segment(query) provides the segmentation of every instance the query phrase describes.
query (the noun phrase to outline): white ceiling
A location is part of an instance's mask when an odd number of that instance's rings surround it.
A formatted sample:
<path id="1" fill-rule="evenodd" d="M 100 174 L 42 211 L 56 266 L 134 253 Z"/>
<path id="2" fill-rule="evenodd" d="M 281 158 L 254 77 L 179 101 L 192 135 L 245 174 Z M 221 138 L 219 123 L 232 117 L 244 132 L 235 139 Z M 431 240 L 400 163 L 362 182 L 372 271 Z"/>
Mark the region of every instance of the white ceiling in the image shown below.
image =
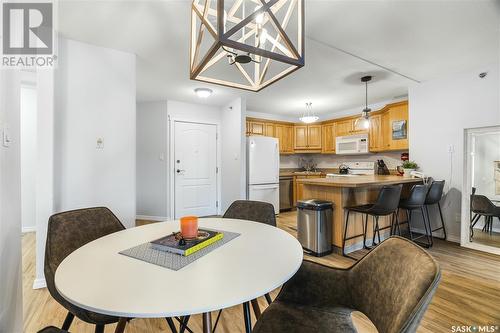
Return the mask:
<path id="1" fill-rule="evenodd" d="M 423 1 L 419 0 L 381 1 L 334 1 L 306 0 L 306 66 L 298 71 L 257 93 L 211 85 L 189 80 L 189 64 L 190 0 L 168 1 L 59 1 L 58 30 L 65 37 L 111 48 L 132 52 L 137 55 L 137 97 L 138 101 L 172 99 L 198 103 L 203 102 L 193 94 L 193 88 L 206 86 L 214 90 L 214 94 L 204 102 L 211 105 L 223 105 L 238 96 L 246 96 L 249 110 L 293 116 L 303 112 L 305 102 L 312 101 L 314 111 L 319 114 L 332 113 L 359 106 L 364 103 L 364 89 L 358 79 L 365 74 L 374 74 L 375 80 L 369 87 L 369 102 L 388 100 L 407 93 L 407 89 L 414 81 L 383 69 L 384 67 L 418 81 L 422 81 L 498 62 L 500 46 L 500 1 Z"/>

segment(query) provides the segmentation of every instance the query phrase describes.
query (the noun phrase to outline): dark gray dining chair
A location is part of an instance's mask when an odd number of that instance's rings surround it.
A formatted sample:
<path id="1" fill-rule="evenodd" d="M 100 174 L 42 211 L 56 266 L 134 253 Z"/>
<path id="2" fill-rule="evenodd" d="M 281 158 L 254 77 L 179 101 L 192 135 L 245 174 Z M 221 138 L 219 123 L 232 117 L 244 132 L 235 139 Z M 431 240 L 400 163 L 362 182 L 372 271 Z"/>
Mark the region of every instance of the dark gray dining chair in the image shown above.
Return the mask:
<path id="1" fill-rule="evenodd" d="M 37 332 L 38 333 L 69 333 L 68 331 L 60 329 L 56 327 L 52 326 L 48 326 Z"/>
<path id="2" fill-rule="evenodd" d="M 317 333 L 330 332 L 358 332 L 353 321 L 353 312 L 359 311 L 367 317 L 379 332 L 388 333 L 406 333 L 415 332 L 437 288 L 441 276 L 439 265 L 426 251 L 409 240 L 394 235 L 383 242 L 362 259 L 349 268 L 345 269 L 334 268 L 311 262 L 304 261 L 298 272 L 284 285 L 276 299 L 263 313 L 253 329 L 253 333 L 292 333 L 313 332 Z"/>
<path id="3" fill-rule="evenodd" d="M 500 207 L 495 205 L 490 199 L 483 195 L 475 194 L 477 188 L 472 188 L 472 192 L 470 200 L 471 204 L 470 211 L 471 211 L 470 234 L 471 242 L 474 235 L 474 228 L 477 223 L 481 217 L 485 217 L 485 224 L 482 230 L 491 234 L 493 226 L 493 220 L 496 216 L 500 222 Z"/>
<path id="4" fill-rule="evenodd" d="M 75 316 L 83 321 L 95 325 L 95 333 L 103 333 L 105 325 L 118 322 L 119 318 L 117 317 L 100 314 L 83 309 L 69 302 L 59 294 L 56 288 L 54 279 L 56 270 L 62 261 L 75 250 L 92 241 L 112 233 L 120 231 L 125 229 L 117 217 L 107 207 L 96 207 L 74 210 L 60 213 L 53 215 L 49 218 L 46 243 L 45 254 L 44 272 L 48 290 L 52 297 L 68 311 L 66 318 L 62 326 L 63 331 L 68 331 Z"/>

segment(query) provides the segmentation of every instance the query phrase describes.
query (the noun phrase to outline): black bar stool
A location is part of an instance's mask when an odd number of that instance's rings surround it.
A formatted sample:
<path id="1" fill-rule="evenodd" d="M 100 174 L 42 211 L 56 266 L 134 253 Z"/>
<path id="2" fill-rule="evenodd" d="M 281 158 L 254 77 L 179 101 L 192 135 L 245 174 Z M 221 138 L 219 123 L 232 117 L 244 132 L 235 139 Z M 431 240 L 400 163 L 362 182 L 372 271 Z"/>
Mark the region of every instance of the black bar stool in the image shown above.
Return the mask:
<path id="1" fill-rule="evenodd" d="M 374 246 L 381 242 L 380 231 L 389 228 L 393 229 L 395 218 L 397 222 L 397 217 L 396 213 L 402 189 L 402 185 L 400 183 L 399 185 L 383 186 L 379 193 L 376 203 L 343 208 L 347 210 L 342 246 L 342 255 L 357 260 L 357 259 L 347 255 L 345 252 L 345 244 L 347 240 L 354 239 L 363 236 L 363 247 L 366 249 L 371 249 L 366 244 L 368 218 L 369 214 L 373 219 L 373 238 L 372 243 Z M 349 223 L 349 218 L 350 212 L 360 213 L 365 215 L 363 233 L 347 237 L 347 231 Z M 392 218 L 390 226 L 380 228 L 378 222 L 380 216 L 387 216 L 392 214 Z M 378 237 L 378 243 L 375 243 L 376 234 Z"/>
<path id="2" fill-rule="evenodd" d="M 431 234 L 431 228 L 429 223 L 429 226 L 424 211 L 424 207 L 427 195 L 428 195 L 429 187 L 428 185 L 415 185 L 411 188 L 408 198 L 402 199 L 399 203 L 398 210 L 397 214 L 399 214 L 399 210 L 402 209 L 406 210 L 407 221 L 402 223 L 401 224 L 407 223 L 411 241 L 415 241 L 423 237 L 426 237 L 428 243 L 422 243 L 416 242 L 420 245 L 427 247 L 431 247 L 433 244 Z M 414 237 L 412 229 L 412 215 L 413 211 L 420 211 L 421 215 L 422 215 L 425 232 L 425 234 L 415 237 Z M 399 222 L 395 224 L 394 233 L 397 227 L 398 234 L 401 234 L 400 228 L 400 223 Z"/>
<path id="3" fill-rule="evenodd" d="M 445 180 L 438 181 L 434 181 L 431 177 L 429 180 L 430 186 L 425 202 L 425 209 L 430 228 L 432 226 L 429 214 L 429 206 L 437 205 L 440 218 L 441 226 L 437 228 L 432 230 L 430 234 L 431 240 L 433 236 L 432 232 L 433 233 L 439 230 L 443 230 L 443 237 L 436 237 L 440 239 L 446 240 L 446 230 L 443 217 L 442 210 L 440 205 L 440 201 L 442 197 L 444 188 Z"/>
<path id="4" fill-rule="evenodd" d="M 482 230 L 491 234 L 492 232 L 493 218 L 496 217 L 500 220 L 500 207 L 496 206 L 490 199 L 483 195 L 476 195 L 475 193 L 476 189 L 473 187 L 471 197 L 471 217 L 473 213 L 475 215 L 471 218 L 470 231 L 470 240 L 472 241 L 474 234 L 473 228 L 482 216 L 486 217 L 485 218 L 485 224 Z"/>

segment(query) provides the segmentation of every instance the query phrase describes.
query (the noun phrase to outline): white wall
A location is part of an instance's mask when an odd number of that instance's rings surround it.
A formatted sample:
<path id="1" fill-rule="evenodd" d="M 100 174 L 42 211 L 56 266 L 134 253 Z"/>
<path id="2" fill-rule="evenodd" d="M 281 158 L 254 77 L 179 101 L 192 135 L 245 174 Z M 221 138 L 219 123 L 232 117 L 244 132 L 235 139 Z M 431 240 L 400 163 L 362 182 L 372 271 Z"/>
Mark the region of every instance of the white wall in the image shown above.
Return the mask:
<path id="1" fill-rule="evenodd" d="M 37 146 L 37 94 L 36 85 L 22 84 L 21 89 L 20 119 L 21 129 L 21 193 L 22 197 L 21 201 L 22 209 L 22 232 L 36 231 L 36 200 Z"/>
<path id="2" fill-rule="evenodd" d="M 166 100 L 161 102 L 151 102 L 137 103 L 137 184 L 137 217 L 162 220 L 167 219 L 168 181 L 168 142 L 167 129 L 168 125 L 167 104 Z"/>
<path id="3" fill-rule="evenodd" d="M 9 147 L 4 147 L 0 142 L 0 279 L 0 332 L 22 333 L 22 286 L 21 263 L 21 190 L 20 157 L 20 89 L 21 82 L 19 72 L 11 70 L 0 70 L 0 132 L 7 128 L 9 129 L 11 143 Z"/>
<path id="4" fill-rule="evenodd" d="M 136 188 L 135 184 L 136 170 L 136 88 L 135 55 L 65 39 L 59 41 L 59 63 L 56 73 L 55 89 L 56 127 L 56 170 L 56 211 L 62 211 L 89 206 L 108 206 L 126 227 L 135 226 L 136 204 Z M 104 143 L 102 150 L 97 148 L 97 138 L 102 138 Z"/>
<path id="5" fill-rule="evenodd" d="M 476 70 L 445 77 L 421 83 L 410 88 L 409 93 L 409 121 L 411 128 L 409 132 L 410 156 L 420 165 L 423 172 L 437 179 L 445 179 L 447 193 L 442 203 L 444 216 L 450 240 L 459 241 L 460 235 L 461 200 L 463 176 L 463 170 L 464 128 L 471 128 L 496 125 L 500 124 L 499 93 L 499 71 L 498 64 L 492 64 Z M 478 74 L 485 71 L 489 73 L 484 79 L 479 79 Z M 435 216 L 430 218 L 436 220 Z"/>
<path id="6" fill-rule="evenodd" d="M 233 201 L 246 198 L 246 159 L 245 114 L 246 104 L 244 99 L 239 98 L 222 108 L 221 144 L 222 146 L 222 163 L 221 167 L 222 181 L 222 213 L 228 208 Z"/>

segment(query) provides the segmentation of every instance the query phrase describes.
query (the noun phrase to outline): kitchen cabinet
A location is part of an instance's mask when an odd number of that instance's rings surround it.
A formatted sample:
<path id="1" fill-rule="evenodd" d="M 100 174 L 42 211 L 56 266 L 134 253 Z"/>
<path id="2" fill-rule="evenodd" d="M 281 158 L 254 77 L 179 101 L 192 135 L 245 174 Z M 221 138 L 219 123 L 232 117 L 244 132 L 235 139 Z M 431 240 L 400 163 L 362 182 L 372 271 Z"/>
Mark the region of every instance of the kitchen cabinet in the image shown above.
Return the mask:
<path id="1" fill-rule="evenodd" d="M 384 151 L 395 150 L 407 150 L 409 145 L 408 144 L 408 104 L 405 102 L 401 102 L 399 103 L 391 104 L 382 111 L 381 121 L 382 123 L 382 131 L 383 143 Z M 406 134 L 404 138 L 398 138 L 393 131 L 394 126 L 401 122 L 405 122 L 405 128 L 404 130 Z"/>
<path id="2" fill-rule="evenodd" d="M 335 139 L 337 135 L 336 132 L 336 123 L 329 123 L 331 124 L 326 124 L 322 126 L 322 151 L 320 151 L 324 154 L 330 154 L 335 153 L 336 146 Z"/>
<path id="3" fill-rule="evenodd" d="M 297 183 L 297 179 L 305 179 L 320 178 L 324 178 L 327 176 L 324 174 L 316 174 L 314 175 L 294 175 L 293 178 L 293 207 L 296 207 L 297 200 L 301 200 L 299 199 L 302 198 L 302 192 L 301 194 L 302 187 Z"/>
<path id="4" fill-rule="evenodd" d="M 274 127 L 274 136 L 279 139 L 280 154 L 294 154 L 294 144 L 293 133 L 294 127 L 290 125 L 276 124 Z"/>
<path id="5" fill-rule="evenodd" d="M 378 114 L 379 115 L 374 115 L 370 117 L 369 140 L 368 138 L 369 146 L 369 152 L 378 152 L 384 150 L 384 138 L 382 124 L 382 115 Z"/>
<path id="6" fill-rule="evenodd" d="M 353 120 L 351 119 L 347 119 L 345 120 L 337 121 L 335 122 L 336 126 L 336 130 L 337 134 L 336 136 L 342 136 L 351 135 L 353 131 L 354 127 Z"/>
<path id="7" fill-rule="evenodd" d="M 275 129 L 275 125 L 272 123 L 265 123 L 264 126 L 264 135 L 267 136 L 274 137 L 275 135 L 274 136 Z"/>
<path id="8" fill-rule="evenodd" d="M 264 122 L 248 121 L 247 124 L 247 134 L 250 135 L 265 135 L 265 124 Z"/>
<path id="9" fill-rule="evenodd" d="M 322 146 L 321 125 L 317 124 L 318 125 L 298 125 L 294 126 L 294 149 L 299 150 L 304 152 L 313 151 L 320 151 Z"/>

